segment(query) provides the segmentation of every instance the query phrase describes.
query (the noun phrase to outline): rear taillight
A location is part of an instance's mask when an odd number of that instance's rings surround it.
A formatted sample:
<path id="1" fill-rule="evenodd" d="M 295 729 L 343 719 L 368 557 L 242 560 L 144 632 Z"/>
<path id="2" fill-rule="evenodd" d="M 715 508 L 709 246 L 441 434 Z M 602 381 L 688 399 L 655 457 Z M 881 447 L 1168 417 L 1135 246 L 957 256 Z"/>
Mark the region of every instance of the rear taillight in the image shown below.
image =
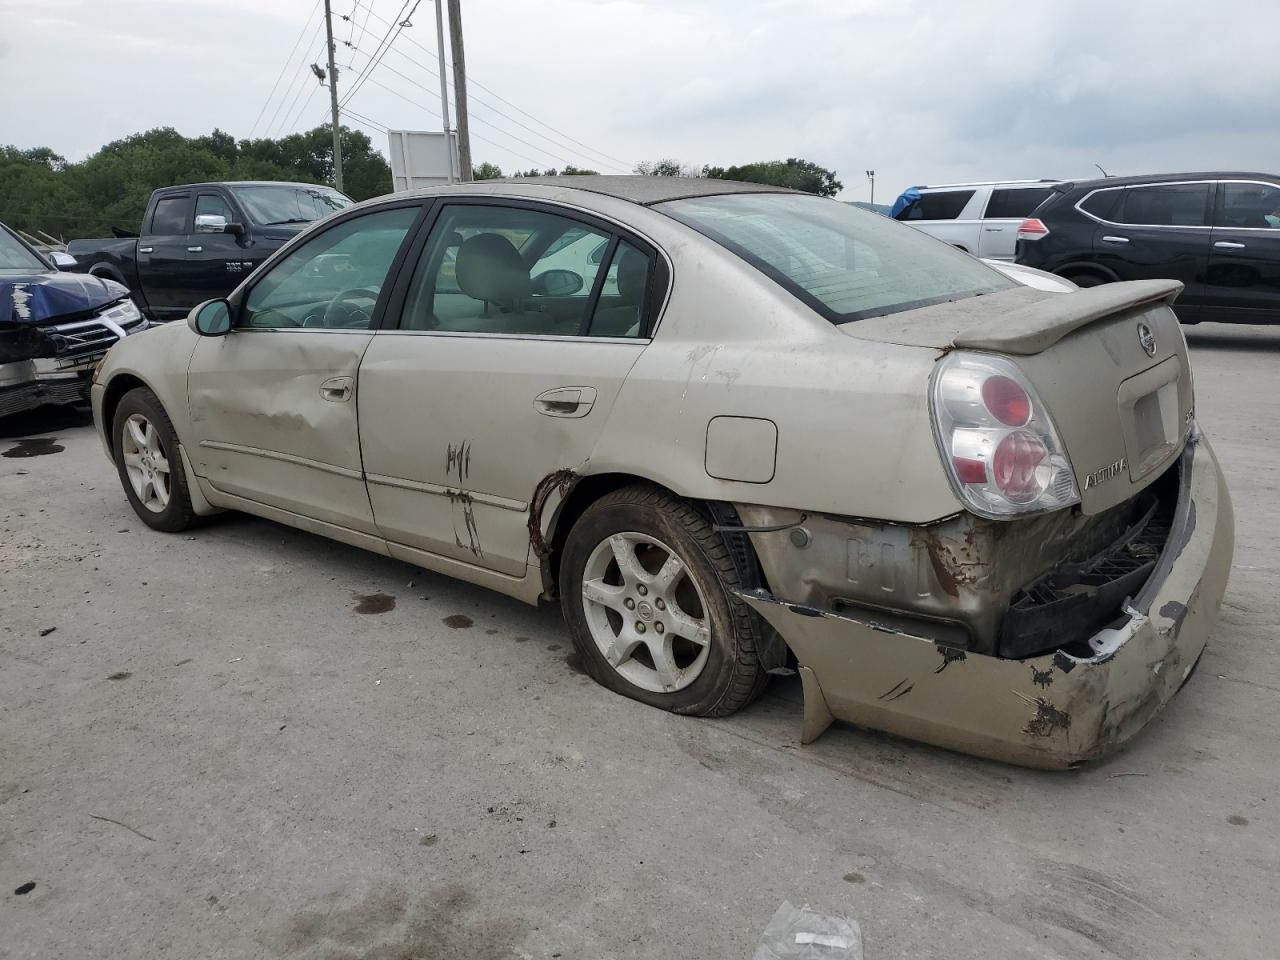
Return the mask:
<path id="1" fill-rule="evenodd" d="M 1023 221 L 1018 230 L 1016 236 L 1016 240 L 1038 240 L 1048 235 L 1050 232 L 1046 225 L 1038 218 L 1030 218 Z"/>
<path id="2" fill-rule="evenodd" d="M 933 375 L 931 402 L 936 435 L 949 476 L 958 495 L 975 514 L 995 518 L 1053 510 L 1079 502 L 1079 495 L 1069 460 L 1053 421 L 1020 369 L 1006 358 L 954 352 L 940 361 Z"/>

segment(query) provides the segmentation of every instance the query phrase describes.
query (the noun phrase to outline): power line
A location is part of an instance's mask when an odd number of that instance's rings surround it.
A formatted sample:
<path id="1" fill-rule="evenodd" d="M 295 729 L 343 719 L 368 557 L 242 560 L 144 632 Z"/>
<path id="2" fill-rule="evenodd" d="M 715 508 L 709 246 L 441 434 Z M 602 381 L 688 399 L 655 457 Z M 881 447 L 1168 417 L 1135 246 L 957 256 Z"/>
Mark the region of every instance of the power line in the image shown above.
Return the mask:
<path id="1" fill-rule="evenodd" d="M 347 92 L 340 105 L 350 102 L 373 70 L 384 55 L 386 50 L 403 29 L 403 24 L 409 21 L 404 15 L 411 0 L 404 0 L 397 23 L 389 24 L 387 31 L 378 45 L 373 56 L 361 71 L 356 80 Z M 415 12 L 421 0 L 412 0 Z"/>
<path id="2" fill-rule="evenodd" d="M 485 110 L 492 110 L 528 131 L 552 144 L 552 151 L 540 144 L 530 142 L 509 132 L 499 125 L 481 116 L 473 115 L 473 119 L 517 142 L 536 150 L 543 151 L 549 155 L 553 153 L 559 154 L 560 159 L 555 161 L 559 165 L 572 165 L 572 162 L 565 159 L 566 146 L 497 110 L 478 98 L 477 103 L 483 104 Z M 380 65 L 403 79 L 407 82 L 427 92 L 435 92 L 393 67 L 383 59 Z M 397 49 L 398 54 L 433 77 L 439 78 L 438 74 L 425 65 Z M 567 154 L 574 155 L 592 165 L 599 165 L 599 161 L 579 151 L 567 147 Z M 493 141 L 480 137 L 484 142 L 493 143 Z"/>
<path id="3" fill-rule="evenodd" d="M 303 22 L 303 26 L 294 45 L 282 66 L 281 70 L 256 119 L 251 129 L 250 138 L 255 133 L 265 111 L 285 74 L 289 65 L 306 35 L 307 27 L 318 9 L 322 0 L 317 1 L 311 12 Z"/>
<path id="4" fill-rule="evenodd" d="M 364 116 L 348 108 L 340 108 L 340 113 L 344 116 L 371 127 L 383 134 L 388 134 L 388 127 L 370 118 Z"/>
<path id="5" fill-rule="evenodd" d="M 469 72 L 466 77 L 473 85 L 483 90 L 513 109 L 561 137 L 587 150 L 591 154 L 596 154 L 630 171 L 633 165 L 631 161 L 622 160 L 590 147 L 586 144 L 560 131 L 529 113 L 478 81 Z M 484 104 L 491 110 L 545 139 L 553 139 L 528 127 L 489 104 Z M 385 20 L 372 12 L 371 6 L 362 0 L 351 0 L 358 7 L 364 7 L 366 11 L 366 21 L 371 16 L 380 23 L 388 24 Z M 408 41 L 428 55 L 432 60 L 439 61 L 439 57 L 429 49 L 415 40 L 412 36 L 407 36 Z M 438 75 L 420 63 L 417 64 L 437 76 Z M 592 163 L 601 163 L 593 158 Z M 396 50 L 404 56 L 403 51 Z"/>
<path id="6" fill-rule="evenodd" d="M 288 102 L 289 106 L 284 110 L 284 114 L 287 118 L 306 84 L 306 77 L 310 75 L 306 56 L 297 66 L 297 71 L 282 96 L 271 119 L 263 130 L 264 135 L 269 135 L 274 128 L 283 106 Z M 303 48 L 304 50 L 312 48 L 318 40 L 319 35 L 323 28 L 323 19 L 316 26 L 309 41 Z M 299 88 L 290 101 L 290 94 L 295 86 Z M 302 84 L 298 83 L 298 76 L 302 76 Z"/>

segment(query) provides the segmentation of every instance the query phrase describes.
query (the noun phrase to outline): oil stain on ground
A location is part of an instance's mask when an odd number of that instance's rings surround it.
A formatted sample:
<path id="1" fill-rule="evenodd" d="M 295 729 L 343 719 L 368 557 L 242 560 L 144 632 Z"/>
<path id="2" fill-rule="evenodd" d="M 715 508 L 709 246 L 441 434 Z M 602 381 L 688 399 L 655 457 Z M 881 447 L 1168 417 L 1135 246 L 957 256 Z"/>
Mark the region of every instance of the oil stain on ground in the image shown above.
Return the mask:
<path id="1" fill-rule="evenodd" d="M 6 458 L 28 458 L 60 453 L 66 448 L 56 443 L 57 437 L 37 438 L 19 440 L 1 455 Z"/>
<path id="2" fill-rule="evenodd" d="M 353 612 L 360 614 L 379 614 L 394 610 L 397 601 L 394 596 L 383 593 L 364 595 L 353 593 L 353 599 L 357 602 Z"/>
<path id="3" fill-rule="evenodd" d="M 266 946 L 280 955 L 312 954 L 319 946 L 327 956 L 358 957 L 362 960 L 401 960 L 405 958 L 466 958 L 472 960 L 508 960 L 515 955 L 515 945 L 525 936 L 523 925 L 507 917 L 491 919 L 471 915 L 474 899 L 466 889 L 455 885 L 430 890 L 422 899 L 392 888 L 373 892 L 362 901 L 347 907 L 333 905 L 298 914 L 280 931 L 265 938 Z"/>
<path id="4" fill-rule="evenodd" d="M 463 629 L 473 627 L 473 620 L 469 616 L 462 614 L 454 614 L 443 618 L 442 622 L 449 627 L 453 629 Z"/>
<path id="5" fill-rule="evenodd" d="M 118 681 L 128 679 L 133 675 L 128 671 L 119 671 L 108 675 L 107 680 Z"/>

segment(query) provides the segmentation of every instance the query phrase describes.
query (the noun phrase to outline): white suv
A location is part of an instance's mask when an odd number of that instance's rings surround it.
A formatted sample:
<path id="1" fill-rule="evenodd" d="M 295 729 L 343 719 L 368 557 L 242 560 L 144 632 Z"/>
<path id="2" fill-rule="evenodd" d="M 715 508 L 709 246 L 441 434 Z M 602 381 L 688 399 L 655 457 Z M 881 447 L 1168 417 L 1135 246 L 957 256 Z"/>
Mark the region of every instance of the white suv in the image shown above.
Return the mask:
<path id="1" fill-rule="evenodd" d="M 893 217 L 979 257 L 997 260 L 1013 260 L 1018 227 L 1050 194 L 1057 180 L 1032 180 L 955 184 L 909 187 L 898 199 L 893 208 Z"/>

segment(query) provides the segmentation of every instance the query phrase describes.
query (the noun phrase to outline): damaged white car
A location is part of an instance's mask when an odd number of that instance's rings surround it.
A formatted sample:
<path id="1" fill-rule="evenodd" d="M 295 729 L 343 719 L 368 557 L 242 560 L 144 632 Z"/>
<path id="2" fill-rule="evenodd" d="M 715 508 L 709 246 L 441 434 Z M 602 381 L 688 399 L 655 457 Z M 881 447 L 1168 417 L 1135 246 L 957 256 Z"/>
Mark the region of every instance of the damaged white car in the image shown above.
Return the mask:
<path id="1" fill-rule="evenodd" d="M 675 712 L 719 717 L 751 703 L 774 672 L 797 668 L 803 679 L 806 742 L 836 718 L 956 749 L 1035 766 L 1066 767 L 1103 755 L 1131 738 L 1181 686 L 1199 658 L 1224 593 L 1233 544 L 1231 504 L 1211 448 L 1196 426 L 1187 348 L 1170 305 L 1181 286 L 1154 280 L 1059 294 L 1020 285 L 973 258 L 900 224 L 837 202 L 756 185 L 683 178 L 578 177 L 462 185 L 373 200 L 326 218 L 262 264 L 230 297 L 201 304 L 184 323 L 135 336 L 111 349 L 92 390 L 96 423 L 134 509 L 150 527 L 173 532 L 218 509 L 245 510 L 535 602 L 556 597 L 590 675 L 617 692 Z"/>

